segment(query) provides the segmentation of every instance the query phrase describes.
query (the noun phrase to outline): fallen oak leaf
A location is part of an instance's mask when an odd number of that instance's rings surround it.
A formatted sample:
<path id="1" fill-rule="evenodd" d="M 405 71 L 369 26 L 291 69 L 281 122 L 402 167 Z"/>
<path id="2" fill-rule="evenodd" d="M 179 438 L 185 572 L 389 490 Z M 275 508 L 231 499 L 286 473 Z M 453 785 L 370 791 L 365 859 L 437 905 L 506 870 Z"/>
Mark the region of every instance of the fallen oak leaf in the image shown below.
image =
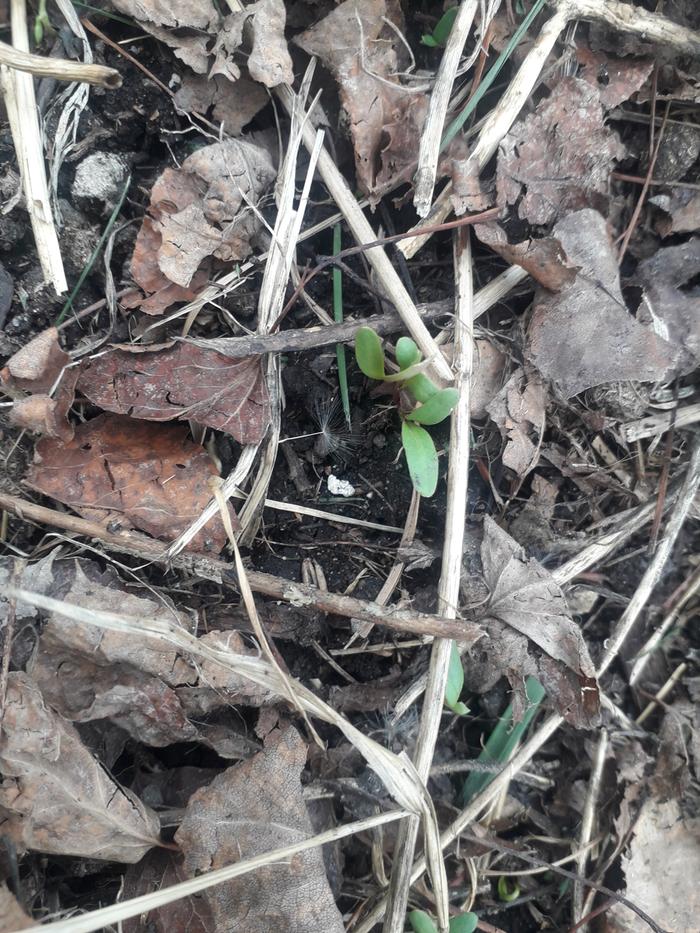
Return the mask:
<path id="1" fill-rule="evenodd" d="M 44 438 L 36 444 L 34 463 L 26 480 L 30 487 L 71 507 L 83 516 L 106 523 L 116 517 L 156 537 L 171 540 L 184 531 L 201 512 L 212 496 L 206 480 L 217 472 L 207 453 L 189 440 L 185 426 L 153 424 L 118 415 L 102 415 L 78 426 L 71 441 Z M 220 517 L 216 515 L 194 539 L 191 546 L 196 550 L 218 553 L 226 542 L 226 533 Z"/>
<path id="2" fill-rule="evenodd" d="M 215 351 L 199 347 L 189 342 L 180 342 L 171 347 L 154 351 L 138 351 L 116 349 L 84 362 L 78 382 L 79 391 L 102 409 L 143 419 L 156 421 L 193 420 L 231 435 L 242 444 L 257 444 L 262 440 L 270 422 L 269 400 L 260 358 L 252 357 L 232 360 Z"/>
<path id="3" fill-rule="evenodd" d="M 190 877 L 293 843 L 313 834 L 313 829 L 303 796 L 300 776 L 306 760 L 307 747 L 293 726 L 282 731 L 276 730 L 266 737 L 264 750 L 248 760 L 226 770 L 207 787 L 193 794 L 175 838 L 184 853 L 187 873 Z M 249 933 L 266 933 L 273 929 L 297 933 L 315 933 L 320 929 L 332 933 L 342 933 L 344 925 L 328 884 L 321 852 L 316 848 L 300 854 L 287 862 L 262 867 L 253 875 L 245 875 L 207 890 L 203 895 L 212 913 L 217 933 L 231 933 L 244 929 Z"/>
<path id="4" fill-rule="evenodd" d="M 151 848 L 160 845 L 158 817 L 133 794 L 116 783 L 82 743 L 75 727 L 47 707 L 39 690 L 25 673 L 9 673 L 0 747 L 0 769 L 4 777 L 0 790 L 0 828 L 20 849 L 60 855 L 71 855 L 129 863 L 139 861 Z"/>

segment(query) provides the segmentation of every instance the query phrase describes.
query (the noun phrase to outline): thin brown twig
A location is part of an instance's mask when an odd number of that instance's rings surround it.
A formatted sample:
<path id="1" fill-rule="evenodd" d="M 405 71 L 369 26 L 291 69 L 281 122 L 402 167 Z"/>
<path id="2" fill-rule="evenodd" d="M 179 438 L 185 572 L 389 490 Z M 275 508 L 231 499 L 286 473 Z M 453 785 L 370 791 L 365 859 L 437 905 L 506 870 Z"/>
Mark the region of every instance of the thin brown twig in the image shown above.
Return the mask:
<path id="1" fill-rule="evenodd" d="M 299 606 L 309 606 L 322 613 L 360 619 L 398 631 L 452 638 L 461 642 L 473 642 L 482 635 L 482 629 L 475 624 L 434 615 L 382 607 L 370 602 L 353 597 L 321 590 L 315 587 L 257 571 L 247 571 L 248 581 L 252 590 L 263 595 Z M 184 552 L 168 560 L 165 555 L 163 543 L 134 531 L 110 532 L 100 524 L 48 508 L 8 494 L 0 493 L 0 508 L 22 519 L 49 525 L 104 542 L 107 547 L 151 563 L 174 567 L 204 579 L 237 588 L 237 579 L 234 567 L 229 563 L 220 559 Z"/>
<path id="2" fill-rule="evenodd" d="M 47 77 L 62 81 L 73 82 L 77 81 L 113 89 L 119 88 L 123 82 L 118 70 L 109 67 L 55 58 L 51 58 L 20 50 L 0 40 L 0 64 L 37 76 Z"/>

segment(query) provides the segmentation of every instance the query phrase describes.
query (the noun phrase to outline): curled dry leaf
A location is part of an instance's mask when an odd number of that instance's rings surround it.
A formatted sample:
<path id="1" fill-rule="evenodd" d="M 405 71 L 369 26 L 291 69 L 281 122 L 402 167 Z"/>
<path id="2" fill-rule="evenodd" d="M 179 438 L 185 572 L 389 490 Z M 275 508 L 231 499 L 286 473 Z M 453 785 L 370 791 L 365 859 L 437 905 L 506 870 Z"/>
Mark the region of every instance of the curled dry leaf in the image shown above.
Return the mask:
<path id="1" fill-rule="evenodd" d="M 223 124 L 224 131 L 229 135 L 238 136 L 255 115 L 269 103 L 269 95 L 260 85 L 244 76 L 239 76 L 233 86 L 227 78 L 219 73 L 209 77 L 185 74 L 174 98 L 175 106 L 180 110 L 204 115 L 213 107 L 213 118 Z"/>
<path id="2" fill-rule="evenodd" d="M 283 731 L 276 730 L 265 738 L 265 749 L 247 761 L 227 769 L 208 786 L 191 797 L 176 839 L 185 855 L 185 865 L 189 877 L 297 842 L 313 834 L 313 828 L 305 805 L 300 778 L 306 759 L 306 746 L 294 728 L 290 727 Z M 342 933 L 344 926 L 329 886 L 320 849 L 314 849 L 299 854 L 289 861 L 276 863 L 207 890 L 203 895 L 212 913 L 217 933 L 231 933 L 244 929 L 248 933 L 267 933 L 272 929 L 300 933 Z"/>
<path id="3" fill-rule="evenodd" d="M 139 861 L 148 850 L 159 844 L 159 818 L 133 794 L 116 783 L 82 743 L 74 727 L 47 707 L 39 690 L 26 674 L 15 672 L 9 674 L 0 748 L 0 769 L 4 777 L 0 790 L 0 831 L 9 836 L 18 848 L 60 855 L 72 855 L 130 863 Z"/>
<path id="4" fill-rule="evenodd" d="M 102 415 L 77 427 L 74 438 L 68 442 L 45 438 L 37 443 L 34 462 L 27 479 L 28 486 L 71 507 L 89 519 L 106 522 L 117 518 L 156 537 L 171 540 L 184 531 L 201 512 L 212 496 L 207 481 L 209 477 L 217 475 L 213 462 L 203 450 L 189 440 L 185 426 L 154 424 L 116 415 Z M 226 540 L 226 533 L 220 518 L 216 516 L 193 540 L 191 548 L 218 554 Z"/>
<path id="5" fill-rule="evenodd" d="M 140 306 L 146 313 L 159 314 L 176 301 L 190 301 L 207 281 L 206 262 L 211 256 L 227 261 L 244 259 L 251 251 L 250 241 L 259 228 L 259 222 L 251 207 L 256 204 L 276 175 L 268 151 L 246 140 L 238 139 L 204 146 L 185 159 L 180 169 L 166 169 L 152 187 L 149 216 L 145 217 L 137 238 L 131 263 L 131 272 L 136 284 L 146 293 L 146 299 L 136 296 L 124 302 L 127 307 Z"/>
<path id="6" fill-rule="evenodd" d="M 470 684 L 473 676 L 484 690 L 503 674 L 508 676 L 522 706 L 526 702 L 523 679 L 530 673 L 539 679 L 559 712 L 567 721 L 580 728 L 591 728 L 597 721 L 599 713 L 599 697 L 594 668 L 580 630 L 571 618 L 563 592 L 546 569 L 537 561 L 527 557 L 519 544 L 486 515 L 481 553 L 484 579 L 491 594 L 483 613 L 488 639 L 476 644 L 470 653 L 472 659 L 467 674 Z"/>
<path id="7" fill-rule="evenodd" d="M 400 33 L 403 23 L 400 7 L 391 0 L 345 0 L 317 24 L 293 40 L 310 55 L 317 56 L 339 83 L 341 103 L 347 115 L 354 149 L 357 180 L 363 192 L 370 196 L 389 183 L 408 178 L 417 157 L 420 135 L 427 110 L 427 99 L 425 93 L 414 93 L 399 83 L 395 75 L 402 70 L 402 55 L 406 53 L 396 32 L 385 21 L 393 22 Z"/>
<path id="8" fill-rule="evenodd" d="M 618 266 L 604 218 L 594 210 L 587 209 L 570 214 L 555 225 L 553 233 L 561 243 L 570 262 L 580 268 L 576 279 L 555 294 L 543 289 L 537 289 L 528 335 L 528 350 L 530 358 L 543 375 L 554 382 L 561 393 L 567 397 L 604 383 L 628 380 L 654 381 L 667 379 L 687 357 L 685 352 L 638 322 L 628 311 L 621 291 Z"/>
<path id="9" fill-rule="evenodd" d="M 510 244 L 504 230 L 496 223 L 474 225 L 474 231 L 479 239 L 510 263 L 519 265 L 529 273 L 538 283 L 551 291 L 558 291 L 576 278 L 576 270 L 570 265 L 559 241 L 555 237 L 532 238 L 516 244 Z"/>
<path id="10" fill-rule="evenodd" d="M 616 134 L 605 125 L 604 112 L 597 89 L 585 80 L 565 77 L 556 86 L 549 97 L 542 101 L 533 113 L 514 125 L 499 146 L 497 173 L 498 204 L 502 207 L 518 203 L 518 217 L 534 224 L 547 224 L 568 212 L 590 206 L 605 206 L 610 174 L 615 161 L 624 158 L 626 150 Z"/>
<path id="11" fill-rule="evenodd" d="M 196 72 L 205 74 L 208 69 L 209 59 L 208 45 L 211 39 L 210 30 L 215 31 L 219 18 L 217 11 L 211 0 L 113 0 L 113 7 L 134 19 L 149 33 L 172 48 L 176 56 Z"/>
<path id="12" fill-rule="evenodd" d="M 670 343 L 686 350 L 694 356 L 696 365 L 700 360 L 700 286 L 691 284 L 700 274 L 700 237 L 694 237 L 685 243 L 660 249 L 653 256 L 640 262 L 637 271 L 638 278 L 644 289 L 644 297 L 640 306 L 639 317 L 644 323 L 649 322 L 654 331 Z"/>
<path id="13" fill-rule="evenodd" d="M 283 0 L 258 0 L 258 2 L 246 8 L 246 14 L 252 13 L 252 23 L 253 41 L 252 48 L 248 61 L 248 69 L 252 78 L 269 88 L 273 88 L 282 84 L 294 84 L 294 74 L 292 62 L 284 35 L 286 20 L 286 12 Z"/>
<path id="14" fill-rule="evenodd" d="M 84 362 L 77 388 L 95 404 L 105 410 L 148 420 L 191 420 L 228 433 L 242 444 L 258 444 L 264 436 L 270 421 L 269 400 L 260 358 L 251 356 L 234 361 L 215 351 L 182 342 L 163 350 L 139 352 L 116 349 Z"/>
<path id="15" fill-rule="evenodd" d="M 506 443 L 502 456 L 503 464 L 513 470 L 520 476 L 524 476 L 537 465 L 539 448 L 544 431 L 546 415 L 546 390 L 537 373 L 531 370 L 527 372 L 519 367 L 501 390 L 486 407 L 487 412 L 499 428 Z M 531 438 L 537 434 L 537 443 Z"/>
<path id="16" fill-rule="evenodd" d="M 7 393 L 16 398 L 8 416 L 11 424 L 36 433 L 68 440 L 73 436 L 73 427 L 68 420 L 67 416 L 73 402 L 78 373 L 77 368 L 69 366 L 71 358 L 60 346 L 57 328 L 49 328 L 39 334 L 9 359 L 5 367 L 0 372 L 0 382 Z M 24 397 L 23 392 L 32 393 Z"/>

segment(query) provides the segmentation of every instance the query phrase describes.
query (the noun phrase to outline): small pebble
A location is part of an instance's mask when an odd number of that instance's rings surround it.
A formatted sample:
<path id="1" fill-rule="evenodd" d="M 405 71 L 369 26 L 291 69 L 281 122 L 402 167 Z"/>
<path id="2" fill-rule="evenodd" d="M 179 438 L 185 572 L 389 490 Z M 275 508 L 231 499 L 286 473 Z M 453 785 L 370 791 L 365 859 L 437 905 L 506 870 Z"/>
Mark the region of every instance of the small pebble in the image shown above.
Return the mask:
<path id="1" fill-rule="evenodd" d="M 111 211 L 120 197 L 128 172 L 128 165 L 119 155 L 100 151 L 89 154 L 77 167 L 71 191 L 74 201 L 84 209 L 98 209 L 104 212 Z"/>
<path id="2" fill-rule="evenodd" d="M 332 474 L 329 474 L 327 482 L 329 494 L 346 497 L 351 497 L 355 495 L 355 489 L 353 485 L 347 481 L 339 478 Z"/>

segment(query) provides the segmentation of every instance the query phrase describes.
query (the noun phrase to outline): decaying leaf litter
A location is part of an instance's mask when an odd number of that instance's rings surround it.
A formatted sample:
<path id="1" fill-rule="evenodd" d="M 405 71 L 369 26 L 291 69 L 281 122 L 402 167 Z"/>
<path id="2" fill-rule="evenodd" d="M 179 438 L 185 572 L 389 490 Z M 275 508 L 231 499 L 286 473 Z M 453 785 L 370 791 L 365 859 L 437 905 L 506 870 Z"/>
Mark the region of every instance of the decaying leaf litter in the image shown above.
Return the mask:
<path id="1" fill-rule="evenodd" d="M 11 130 L 3 141 L 0 303 L 3 359 L 2 615 L 0 821 L 3 841 L 2 930 L 57 924 L 62 929 L 263 930 L 478 929 L 692 930 L 697 912 L 688 867 L 697 862 L 698 680 L 694 620 L 700 576 L 695 545 L 700 477 L 696 364 L 700 343 L 696 190 L 700 181 L 700 15 L 683 1 L 655 13 L 630 3 L 463 3 L 449 33 L 437 28 L 443 9 L 360 0 L 331 4 L 132 2 L 48 6 L 48 30 L 39 11 L 13 0 L 0 14 L 12 44 L 52 60 L 78 56 L 110 70 L 78 73 L 98 86 L 86 96 L 0 66 Z M 401 421 L 451 384 L 458 390 L 450 422 L 430 428 L 438 458 L 438 491 L 428 499 L 414 494 L 401 445 Z M 354 333 L 367 322 L 382 336 L 387 384 L 364 378 L 353 357 Z M 18 129 L 41 112 L 45 159 L 27 157 Z M 441 149 L 420 139 L 438 124 Z M 393 359 L 410 375 L 392 384 Z"/>

